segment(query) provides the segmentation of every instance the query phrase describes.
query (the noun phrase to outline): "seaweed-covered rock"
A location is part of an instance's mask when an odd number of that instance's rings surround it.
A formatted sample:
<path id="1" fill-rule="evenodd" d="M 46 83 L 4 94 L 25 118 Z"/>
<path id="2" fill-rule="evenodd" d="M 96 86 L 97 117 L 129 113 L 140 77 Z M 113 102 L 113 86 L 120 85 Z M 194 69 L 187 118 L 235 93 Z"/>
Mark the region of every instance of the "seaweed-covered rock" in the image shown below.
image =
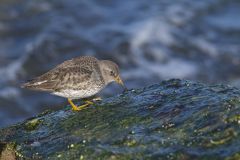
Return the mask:
<path id="1" fill-rule="evenodd" d="M 20 159 L 108 159 L 112 160 L 119 159 L 182 159 L 186 160 L 199 159 L 217 159 L 236 160 L 240 159 L 240 90 L 235 88 L 222 85 L 206 85 L 189 81 L 184 81 L 174 80 L 165 81 L 142 89 L 130 90 L 117 96 L 103 100 L 79 112 L 73 112 L 68 106 L 61 110 L 53 112 L 47 112 L 22 123 L 0 130 L 0 140 L 1 144 L 11 144 L 14 148 L 16 156 Z"/>

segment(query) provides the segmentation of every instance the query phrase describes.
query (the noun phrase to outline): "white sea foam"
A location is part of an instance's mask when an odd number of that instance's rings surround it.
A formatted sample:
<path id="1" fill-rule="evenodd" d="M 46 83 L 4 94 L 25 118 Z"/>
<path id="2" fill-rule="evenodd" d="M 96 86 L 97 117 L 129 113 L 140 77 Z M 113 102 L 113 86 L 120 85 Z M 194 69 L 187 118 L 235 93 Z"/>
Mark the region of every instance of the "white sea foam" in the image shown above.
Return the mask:
<path id="1" fill-rule="evenodd" d="M 208 41 L 200 37 L 198 38 L 194 38 L 192 42 L 192 43 L 204 53 L 205 53 L 212 57 L 217 57 L 219 53 L 219 52 L 216 46 Z"/>
<path id="2" fill-rule="evenodd" d="M 132 54 L 134 55 L 135 61 L 138 65 L 140 69 L 135 73 L 138 74 L 141 69 L 142 75 L 146 76 L 146 74 L 158 75 L 160 79 L 161 78 L 184 78 L 193 76 L 197 71 L 197 66 L 194 64 L 185 60 L 180 60 L 182 59 L 170 57 L 167 49 L 164 50 L 164 46 L 169 46 L 174 44 L 175 42 L 172 32 L 173 28 L 161 19 L 151 19 L 153 20 L 143 22 L 137 25 L 142 27 L 135 27 L 138 28 L 133 34 L 131 42 L 131 46 Z M 144 48 L 141 47 L 148 44 L 153 44 L 153 46 L 150 50 L 144 51 Z M 155 61 L 150 60 L 146 59 L 146 54 L 151 54 L 152 57 L 154 57 Z M 162 47 L 154 47 L 155 42 Z M 164 62 L 158 61 L 160 60 L 167 60 Z M 149 53 L 143 53 L 147 51 Z"/>
<path id="3" fill-rule="evenodd" d="M 17 76 L 17 73 L 19 73 L 22 67 L 23 62 L 24 58 L 22 57 L 20 57 L 20 58 L 12 62 L 6 66 L 1 68 L 0 69 L 0 73 L 1 77 L 0 78 L 0 82 L 3 83 L 8 81 L 12 81 L 16 80 Z"/>
<path id="4" fill-rule="evenodd" d="M 168 7 L 166 14 L 170 21 L 176 25 L 182 25 L 186 24 L 187 21 L 191 19 L 194 15 L 191 9 L 188 9 L 188 10 L 182 5 L 180 4 L 176 4 L 178 5 L 173 5 Z"/>
<path id="5" fill-rule="evenodd" d="M 187 62 L 180 59 L 173 59 L 168 62 L 163 64 L 154 63 L 145 61 L 140 62 L 142 63 L 141 67 L 134 69 L 126 71 L 122 74 L 123 78 L 127 80 L 128 79 L 132 79 L 132 77 L 135 77 L 137 79 L 141 77 L 151 77 L 154 75 L 159 77 L 159 79 L 179 78 L 188 78 L 194 76 L 198 69 L 196 65 L 191 62 Z"/>
<path id="6" fill-rule="evenodd" d="M 155 42 L 159 42 L 165 45 L 172 45 L 170 44 L 174 43 L 174 39 L 171 32 L 172 32 L 172 26 L 171 26 L 164 21 L 164 19 L 158 18 L 151 18 L 153 19 L 146 20 L 142 22 L 135 24 L 137 25 L 132 26 L 133 36 L 132 34 L 131 45 L 132 49 L 134 52 L 136 48 L 138 48 L 145 43 Z"/>
<path id="7" fill-rule="evenodd" d="M 7 98 L 16 97 L 20 95 L 20 93 L 18 89 L 11 87 L 6 87 L 0 90 L 0 97 L 3 98 Z"/>

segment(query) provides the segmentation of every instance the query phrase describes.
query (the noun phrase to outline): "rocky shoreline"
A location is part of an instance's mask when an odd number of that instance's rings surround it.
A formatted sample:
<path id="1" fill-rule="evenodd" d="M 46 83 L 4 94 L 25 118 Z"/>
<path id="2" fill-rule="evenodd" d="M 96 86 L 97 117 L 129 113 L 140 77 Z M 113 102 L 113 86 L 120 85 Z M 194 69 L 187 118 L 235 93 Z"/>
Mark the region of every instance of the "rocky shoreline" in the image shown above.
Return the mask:
<path id="1" fill-rule="evenodd" d="M 240 159 L 240 90 L 236 88 L 223 85 L 210 85 L 184 80 L 173 79 L 139 89 L 134 89 L 127 91 L 122 94 L 106 99 L 91 106 L 79 112 L 73 112 L 69 105 L 58 111 L 47 111 L 37 116 L 12 126 L 0 130 L 0 145 L 1 159 L 108 159 L 112 160 L 117 159 L 180 159 L 184 160 L 197 159 L 219 159 L 234 160 Z"/>

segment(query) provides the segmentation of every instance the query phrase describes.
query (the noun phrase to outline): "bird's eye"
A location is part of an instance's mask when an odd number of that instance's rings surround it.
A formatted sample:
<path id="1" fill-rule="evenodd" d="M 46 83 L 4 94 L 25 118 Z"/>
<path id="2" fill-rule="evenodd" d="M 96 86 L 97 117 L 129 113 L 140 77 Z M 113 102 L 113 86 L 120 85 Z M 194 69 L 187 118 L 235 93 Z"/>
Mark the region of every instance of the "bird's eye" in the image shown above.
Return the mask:
<path id="1" fill-rule="evenodd" d="M 112 71 L 110 71 L 110 75 L 113 76 L 114 76 L 114 72 Z"/>

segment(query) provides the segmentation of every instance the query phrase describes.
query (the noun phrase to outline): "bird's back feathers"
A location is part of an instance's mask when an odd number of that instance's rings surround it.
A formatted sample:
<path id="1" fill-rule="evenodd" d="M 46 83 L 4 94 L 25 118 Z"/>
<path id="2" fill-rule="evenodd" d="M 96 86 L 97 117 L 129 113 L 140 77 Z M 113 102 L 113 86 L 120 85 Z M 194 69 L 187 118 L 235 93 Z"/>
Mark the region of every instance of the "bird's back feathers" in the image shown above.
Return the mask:
<path id="1" fill-rule="evenodd" d="M 57 90 L 61 90 L 63 86 L 64 87 L 71 87 L 72 84 L 70 82 L 77 84 L 80 84 L 81 82 L 88 81 L 91 77 L 92 73 L 98 68 L 98 61 L 96 58 L 89 56 L 81 56 L 83 57 L 74 58 L 70 60 L 68 60 L 62 63 L 46 73 L 22 85 L 21 87 L 35 90 L 39 90 L 44 91 L 53 92 Z"/>

